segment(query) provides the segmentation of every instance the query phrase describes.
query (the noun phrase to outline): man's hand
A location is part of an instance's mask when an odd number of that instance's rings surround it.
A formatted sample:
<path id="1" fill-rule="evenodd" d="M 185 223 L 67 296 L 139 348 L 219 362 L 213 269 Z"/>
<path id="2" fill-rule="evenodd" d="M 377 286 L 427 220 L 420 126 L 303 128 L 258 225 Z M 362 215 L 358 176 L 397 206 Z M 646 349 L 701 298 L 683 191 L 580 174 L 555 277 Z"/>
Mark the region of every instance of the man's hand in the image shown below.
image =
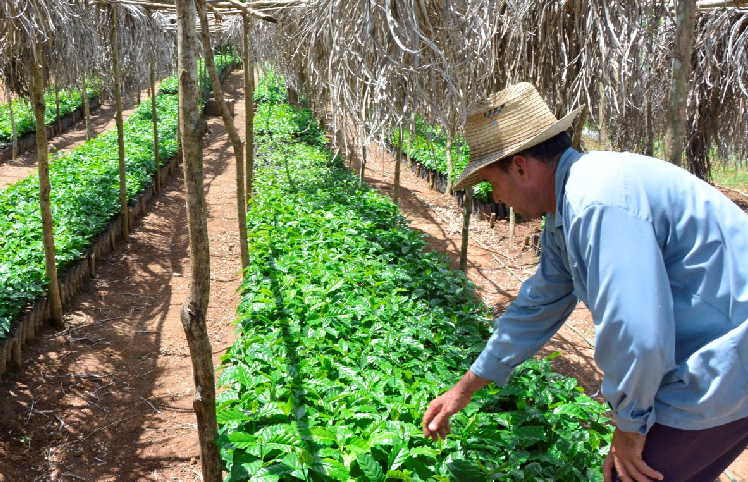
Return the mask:
<path id="1" fill-rule="evenodd" d="M 603 468 L 605 482 L 615 482 L 613 478 L 613 468 L 622 482 L 649 482 L 653 480 L 663 480 L 663 475 L 646 464 L 642 457 L 646 436 L 635 432 L 626 432 L 616 429 L 614 433 L 610 454 L 606 457 Z"/>
<path id="2" fill-rule="evenodd" d="M 478 376 L 469 370 L 452 388 L 443 394 L 436 398 L 431 402 L 422 419 L 424 436 L 428 437 L 434 440 L 441 438 L 445 438 L 450 431 L 449 419 L 454 414 L 465 408 L 470 401 L 474 392 L 488 384 L 491 381 Z"/>

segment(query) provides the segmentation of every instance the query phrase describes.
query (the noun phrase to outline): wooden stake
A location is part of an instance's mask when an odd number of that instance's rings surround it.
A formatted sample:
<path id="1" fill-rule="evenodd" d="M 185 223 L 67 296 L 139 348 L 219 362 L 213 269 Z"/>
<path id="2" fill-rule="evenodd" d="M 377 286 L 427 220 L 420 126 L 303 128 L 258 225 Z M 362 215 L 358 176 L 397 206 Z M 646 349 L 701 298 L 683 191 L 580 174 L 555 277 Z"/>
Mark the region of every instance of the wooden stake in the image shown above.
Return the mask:
<path id="1" fill-rule="evenodd" d="M 118 19 L 116 7 L 110 6 L 110 40 L 112 51 L 112 59 L 114 91 L 114 98 L 116 110 L 116 124 L 118 136 L 119 185 L 120 214 L 121 220 L 121 232 L 123 239 L 127 239 L 129 232 L 129 219 L 127 193 L 124 139 L 122 95 L 121 89 L 122 83 L 121 79 L 120 60 L 119 42 L 118 37 Z"/>
<path id="2" fill-rule="evenodd" d="M 446 156 L 448 173 L 447 174 L 447 187 L 446 192 L 451 195 L 453 188 L 453 182 L 452 178 L 453 176 L 454 166 L 452 156 L 452 146 L 454 133 L 450 130 L 447 131 Z"/>
<path id="3" fill-rule="evenodd" d="M 87 92 L 87 83 L 85 73 L 82 77 L 82 81 L 81 92 L 84 109 L 85 132 L 86 140 L 89 140 L 94 137 L 93 134 L 90 119 L 90 106 L 88 97 Z"/>
<path id="4" fill-rule="evenodd" d="M 255 88 L 254 63 L 252 59 L 251 40 L 249 33 L 249 16 L 243 15 L 243 45 L 244 67 L 244 89 L 245 115 L 246 119 L 245 126 L 245 168 L 246 182 L 245 197 L 249 200 L 253 194 L 254 158 L 254 132 L 253 128 L 254 118 L 254 103 L 253 99 Z"/>
<path id="5" fill-rule="evenodd" d="M 696 8 L 694 0 L 678 0 L 676 8 L 677 29 L 672 62 L 672 80 L 668 104 L 668 110 L 666 118 L 666 128 L 664 141 L 666 160 L 680 167 L 687 131 L 687 102 L 689 87 L 689 79 L 691 71 L 691 62 L 696 13 Z"/>
<path id="6" fill-rule="evenodd" d="M 151 59 L 149 71 L 149 87 L 151 99 L 151 108 L 153 132 L 153 148 L 155 168 L 156 168 L 155 185 L 156 191 L 161 191 L 161 177 L 159 174 L 159 170 L 161 166 L 159 140 L 157 102 L 156 96 L 155 73 L 154 61 Z"/>
<path id="7" fill-rule="evenodd" d="M 361 183 L 364 183 L 365 177 L 366 162 L 367 152 L 365 142 L 362 134 L 362 136 L 360 140 L 361 144 L 361 156 L 360 171 L 359 175 Z"/>
<path id="8" fill-rule="evenodd" d="M 204 62 L 212 83 L 214 97 L 221 113 L 224 125 L 231 142 L 236 161 L 237 221 L 240 243 L 240 252 L 242 270 L 248 267 L 249 261 L 247 241 L 246 206 L 243 146 L 231 114 L 225 102 L 223 89 L 216 70 L 208 27 L 207 9 L 205 0 L 196 0 L 201 27 L 201 35 L 204 57 Z"/>
<path id="9" fill-rule="evenodd" d="M 59 327 L 63 327 L 63 312 L 57 273 L 53 223 L 50 199 L 51 186 L 50 185 L 48 163 L 48 142 L 45 121 L 44 82 L 43 72 L 44 68 L 42 55 L 36 43 L 33 47 L 34 58 L 31 65 L 32 75 L 32 88 L 31 97 L 35 118 L 35 132 L 37 152 L 37 161 L 39 180 L 39 198 L 42 220 L 44 253 L 45 257 L 45 272 L 49 280 L 48 293 L 52 325 Z"/>
<path id="10" fill-rule="evenodd" d="M 472 211 L 473 189 L 472 187 L 467 187 L 465 191 L 463 207 L 463 215 L 462 238 L 460 257 L 460 270 L 467 272 L 467 261 L 468 253 L 469 233 L 470 219 Z"/>
<path id="11" fill-rule="evenodd" d="M 18 142 L 17 137 L 18 137 L 16 124 L 15 121 L 15 115 L 14 110 L 13 99 L 11 95 L 9 95 L 8 98 L 9 118 L 11 125 L 12 146 L 11 151 L 11 157 L 14 161 L 18 153 Z"/>
<path id="12" fill-rule="evenodd" d="M 54 88 L 54 92 L 56 111 L 56 121 L 58 136 L 62 131 L 61 125 L 60 110 L 60 105 L 59 88 L 56 82 Z"/>
<path id="13" fill-rule="evenodd" d="M 514 240 L 516 228 L 516 214 L 513 207 L 510 207 L 509 214 L 509 239 L 510 245 L 514 243 Z"/>
<path id="14" fill-rule="evenodd" d="M 195 389 L 193 404 L 197 422 L 202 464 L 202 477 L 205 482 L 219 482 L 222 477 L 221 465 L 218 448 L 216 444 L 217 432 L 215 400 L 214 369 L 212 359 L 212 351 L 206 325 L 206 316 L 210 293 L 210 271 L 209 240 L 207 226 L 207 209 L 204 190 L 201 132 L 201 121 L 197 101 L 197 68 L 196 55 L 198 48 L 195 21 L 197 13 L 194 0 L 176 0 L 178 37 L 178 54 L 179 104 L 185 185 L 187 193 L 187 210 L 191 277 L 190 294 L 182 309 L 181 318 L 192 360 Z"/>
<path id="15" fill-rule="evenodd" d="M 396 160 L 395 165 L 393 187 L 393 199 L 396 204 L 399 204 L 400 196 L 400 186 L 401 168 L 401 164 L 403 152 L 402 146 L 403 140 L 403 128 L 402 123 L 399 126 L 399 141 L 397 146 L 396 155 Z"/>

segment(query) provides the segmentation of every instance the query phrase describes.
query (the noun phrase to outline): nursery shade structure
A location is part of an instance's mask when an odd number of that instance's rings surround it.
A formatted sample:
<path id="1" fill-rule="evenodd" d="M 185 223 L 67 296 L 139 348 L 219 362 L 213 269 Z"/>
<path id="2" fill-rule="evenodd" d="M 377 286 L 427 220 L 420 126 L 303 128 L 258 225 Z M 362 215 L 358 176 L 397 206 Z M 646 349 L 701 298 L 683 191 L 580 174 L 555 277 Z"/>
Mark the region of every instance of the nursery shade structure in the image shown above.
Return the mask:
<path id="1" fill-rule="evenodd" d="M 322 0 L 306 3 L 278 14 L 278 25 L 265 25 L 258 33 L 258 57 L 273 59 L 287 77 L 291 88 L 305 92 L 312 106 L 322 117 L 331 116 L 333 130 L 343 130 L 346 125 L 364 126 L 366 138 L 382 138 L 410 110 L 446 128 L 462 122 L 459 112 L 486 93 L 519 81 L 534 82 L 557 116 L 584 104 L 597 126 L 616 125 L 610 141 L 616 148 L 652 153 L 666 130 L 664 101 L 670 88 L 672 49 L 677 22 L 673 1 L 656 0 L 572 2 L 460 0 L 456 2 L 407 1 L 403 2 Z M 709 177 L 702 158 L 710 145 L 727 155 L 745 156 L 746 120 L 746 48 L 745 8 L 746 2 L 709 1 L 698 2 L 694 58 L 700 67 L 689 80 L 687 118 L 691 120 L 686 137 L 689 168 L 701 177 Z M 706 106 L 715 106 L 716 121 L 709 123 Z M 452 108 L 459 115 L 447 115 Z"/>
<path id="2" fill-rule="evenodd" d="M 109 86 L 112 92 L 116 111 L 116 127 L 118 135 L 119 192 L 121 233 L 122 238 L 128 237 L 130 225 L 127 195 L 126 161 L 125 157 L 123 107 L 122 94 L 125 84 L 135 87 L 139 93 L 142 80 L 150 78 L 150 70 L 170 65 L 173 41 L 164 32 L 159 21 L 141 7 L 128 4 L 95 2 L 96 9 L 89 7 L 88 11 L 93 11 L 92 19 L 97 31 L 97 37 L 107 39 L 105 46 L 106 57 L 99 68 L 104 79 L 111 79 Z"/>
<path id="3" fill-rule="evenodd" d="M 306 93 L 312 108 L 335 133 L 333 139 L 339 145 L 337 132 L 343 132 L 343 144 L 354 144 L 360 161 L 360 175 L 363 180 L 366 160 L 366 145 L 373 140 L 381 141 L 402 123 L 412 123 L 416 115 L 442 127 L 447 136 L 448 146 L 462 129 L 465 117 L 472 104 L 487 96 L 492 85 L 489 81 L 499 67 L 492 46 L 500 31 L 501 22 L 497 22 L 504 2 L 462 0 L 455 2 L 326 1 L 310 3 L 279 16 L 279 24 L 265 27 L 266 39 L 257 43 L 274 46 L 276 59 L 292 87 Z M 448 190 L 456 173 L 449 148 L 447 148 Z M 357 141 L 349 140 L 345 133 L 350 129 L 357 131 Z M 470 231 L 467 224 L 463 232 L 466 237 Z M 466 266 L 464 250 L 461 265 Z M 470 210 L 470 202 L 464 208 Z"/>
<path id="4" fill-rule="evenodd" d="M 49 78 L 65 79 L 66 60 L 70 60 L 68 46 L 78 42 L 83 46 L 87 45 L 90 34 L 79 15 L 80 2 L 59 0 L 5 0 L 0 5 L 0 67 L 5 85 L 16 94 L 30 96 L 34 111 L 39 182 L 39 200 L 42 224 L 42 237 L 44 252 L 45 274 L 49 283 L 47 290 L 51 321 L 57 325 L 62 325 L 62 306 L 57 275 L 54 236 L 54 227 L 50 202 L 50 189 L 48 162 L 48 142 L 44 116 L 45 107 L 43 97 L 45 86 Z M 0 260 L 7 263 L 13 260 Z"/>
<path id="5" fill-rule="evenodd" d="M 291 88 L 305 93 L 313 110 L 334 133 L 356 130 L 362 177 L 368 142 L 383 139 L 413 113 L 444 129 L 449 141 L 462 130 L 467 109 L 488 94 L 520 81 L 534 82 L 558 118 L 580 105 L 588 107 L 576 122 L 573 138 L 579 142 L 586 116 L 591 115 L 603 133 L 608 124 L 617 125 L 610 140 L 614 147 L 651 154 L 668 127 L 663 101 L 670 89 L 674 34 L 677 23 L 673 2 L 661 0 L 609 1 L 517 1 L 461 0 L 453 2 L 410 0 L 395 3 L 384 0 L 317 0 L 278 13 L 276 25 L 264 25 L 258 32 L 258 57 L 269 59 L 282 69 Z M 703 62 L 708 68 L 697 71 L 687 86 L 690 125 L 686 135 L 688 168 L 701 177 L 709 178 L 707 153 L 716 146 L 727 155 L 745 155 L 746 121 L 746 44 L 748 36 L 743 10 L 714 7 L 739 6 L 746 3 L 709 1 L 698 2 L 696 62 Z M 449 175 L 455 169 L 447 158 Z"/>
<path id="6" fill-rule="evenodd" d="M 207 229 L 207 210 L 203 183 L 202 134 L 197 91 L 197 59 L 199 51 L 198 32 L 202 33 L 202 43 L 207 63 L 212 62 L 209 33 L 222 31 L 222 17 L 216 10 L 222 9 L 230 13 L 240 13 L 268 20 L 270 16 L 237 1 L 225 2 L 210 2 L 213 12 L 210 23 L 206 10 L 209 6 L 202 0 L 178 0 L 162 3 L 134 1 L 117 2 L 164 12 L 161 17 L 162 25 L 176 27 L 177 35 L 180 133 L 183 156 L 184 180 L 187 193 L 187 208 L 191 273 L 190 293 L 182 308 L 181 318 L 192 360 L 195 389 L 193 405 L 196 414 L 201 452 L 203 481 L 221 481 L 221 465 L 217 446 L 213 443 L 217 436 L 217 428 L 215 412 L 215 389 L 211 347 L 207 331 L 206 315 L 210 292 L 210 276 L 209 245 Z M 221 105 L 227 127 L 231 127 L 225 106 Z M 215 89 L 218 80 L 213 69 L 209 68 Z M 241 163 L 241 147 L 237 150 L 233 141 L 238 163 Z M 218 102 L 222 103 L 219 84 L 216 94 Z M 274 4 L 266 2 L 261 5 L 272 9 Z M 287 2 L 278 2 L 279 6 L 286 6 Z M 239 188 L 242 202 L 246 201 Z M 176 17 L 170 17 L 173 8 Z M 243 185 L 243 178 L 238 184 Z"/>

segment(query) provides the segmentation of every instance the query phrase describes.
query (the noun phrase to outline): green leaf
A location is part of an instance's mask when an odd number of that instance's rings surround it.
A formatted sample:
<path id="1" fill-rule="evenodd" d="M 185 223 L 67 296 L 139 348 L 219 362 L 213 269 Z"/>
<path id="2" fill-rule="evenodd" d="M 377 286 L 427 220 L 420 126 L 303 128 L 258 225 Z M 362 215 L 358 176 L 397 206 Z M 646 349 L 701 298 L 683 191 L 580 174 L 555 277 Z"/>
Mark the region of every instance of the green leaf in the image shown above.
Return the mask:
<path id="1" fill-rule="evenodd" d="M 233 432 L 228 434 L 228 437 L 232 444 L 237 448 L 246 449 L 256 445 L 258 438 L 254 435 L 243 432 Z"/>
<path id="2" fill-rule="evenodd" d="M 485 471 L 472 462 L 465 460 L 455 460 L 446 465 L 451 475 L 457 480 L 463 482 L 485 482 L 487 479 L 487 475 Z"/>
<path id="3" fill-rule="evenodd" d="M 356 460 L 361 470 L 369 482 L 384 482 L 385 478 L 381 465 L 369 454 L 359 454 Z"/>
<path id="4" fill-rule="evenodd" d="M 371 435 L 369 443 L 370 446 L 381 445 L 391 445 L 401 440 L 399 434 L 392 432 L 376 432 Z"/>

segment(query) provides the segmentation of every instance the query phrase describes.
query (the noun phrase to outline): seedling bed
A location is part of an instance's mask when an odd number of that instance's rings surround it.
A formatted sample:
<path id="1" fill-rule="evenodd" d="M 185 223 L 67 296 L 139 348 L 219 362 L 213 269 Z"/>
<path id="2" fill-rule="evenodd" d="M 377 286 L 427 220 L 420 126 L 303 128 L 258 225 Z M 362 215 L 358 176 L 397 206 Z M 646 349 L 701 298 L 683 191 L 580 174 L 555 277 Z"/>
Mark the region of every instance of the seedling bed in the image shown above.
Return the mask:
<path id="1" fill-rule="evenodd" d="M 57 136 L 65 132 L 84 117 L 84 107 L 82 106 L 75 110 L 64 115 L 58 121 L 56 120 L 51 124 L 46 126 L 48 139 Z M 25 134 L 17 139 L 17 155 L 36 148 L 36 133 L 33 131 Z M 12 140 L 0 148 L 0 162 L 4 162 L 10 160 L 12 156 Z M 91 114 L 100 108 L 100 96 L 95 96 L 89 100 Z"/>

